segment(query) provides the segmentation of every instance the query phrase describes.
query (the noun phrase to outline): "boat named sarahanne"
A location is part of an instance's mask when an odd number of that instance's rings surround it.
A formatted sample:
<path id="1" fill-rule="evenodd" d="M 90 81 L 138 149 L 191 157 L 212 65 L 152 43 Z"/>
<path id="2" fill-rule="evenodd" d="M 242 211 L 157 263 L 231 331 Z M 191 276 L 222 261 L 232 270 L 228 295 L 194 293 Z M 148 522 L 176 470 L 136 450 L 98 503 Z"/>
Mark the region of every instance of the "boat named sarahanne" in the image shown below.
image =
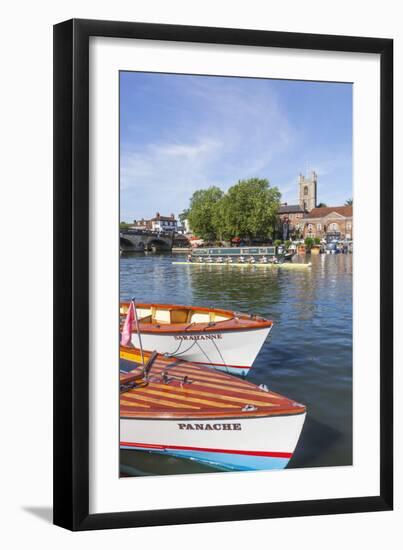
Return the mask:
<path id="1" fill-rule="evenodd" d="M 220 372 L 213 373 L 205 367 L 158 354 L 121 346 L 120 355 L 120 448 L 177 456 L 213 465 L 224 470 L 264 470 L 285 468 L 294 452 L 307 414 L 305 406 L 262 387 Z"/>
<path id="2" fill-rule="evenodd" d="M 163 304 L 152 304 L 138 303 L 136 307 L 138 327 L 132 322 L 131 341 L 135 347 L 142 347 L 147 350 L 156 350 L 160 353 L 180 358 L 230 373 L 242 376 L 247 374 L 273 326 L 273 322 L 262 317 L 220 309 Z M 130 302 L 122 302 L 120 306 L 121 325 L 129 309 Z"/>

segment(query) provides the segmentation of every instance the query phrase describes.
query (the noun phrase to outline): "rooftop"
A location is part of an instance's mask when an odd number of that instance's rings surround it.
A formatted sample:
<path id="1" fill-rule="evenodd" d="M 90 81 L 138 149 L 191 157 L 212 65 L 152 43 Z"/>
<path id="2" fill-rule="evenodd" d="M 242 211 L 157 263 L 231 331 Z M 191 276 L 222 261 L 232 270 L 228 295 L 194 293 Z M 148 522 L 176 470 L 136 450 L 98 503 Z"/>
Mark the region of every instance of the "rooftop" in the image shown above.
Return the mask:
<path id="1" fill-rule="evenodd" d="M 336 213 L 342 216 L 347 217 L 352 217 L 353 213 L 353 206 L 335 206 L 333 207 L 317 207 L 313 209 L 308 213 L 306 217 L 311 218 L 321 218 L 326 216 L 332 213 Z"/>
<path id="2" fill-rule="evenodd" d="M 171 221 L 175 220 L 175 218 L 174 214 L 172 214 L 169 216 L 162 216 L 158 211 L 155 216 L 156 217 L 151 218 L 150 222 L 151 221 L 160 221 L 158 220 L 167 221 Z"/>
<path id="3" fill-rule="evenodd" d="M 281 205 L 278 211 L 279 214 L 292 213 L 303 213 L 304 211 L 301 207 L 300 205 L 290 205 L 285 204 Z"/>

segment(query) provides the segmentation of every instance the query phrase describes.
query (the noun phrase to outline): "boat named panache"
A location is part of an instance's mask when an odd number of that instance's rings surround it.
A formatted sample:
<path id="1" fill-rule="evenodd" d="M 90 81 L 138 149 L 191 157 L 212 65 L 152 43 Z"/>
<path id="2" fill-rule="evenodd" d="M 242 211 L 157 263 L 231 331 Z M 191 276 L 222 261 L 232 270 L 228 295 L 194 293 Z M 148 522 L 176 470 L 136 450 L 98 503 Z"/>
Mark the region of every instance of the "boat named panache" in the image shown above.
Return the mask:
<path id="1" fill-rule="evenodd" d="M 247 374 L 273 326 L 273 322 L 262 317 L 220 309 L 163 304 L 152 304 L 138 303 L 136 307 L 138 322 L 138 328 L 133 324 L 131 334 L 131 342 L 136 347 L 142 347 L 147 350 L 155 350 L 168 356 L 173 356 L 227 372 L 242 376 Z M 120 306 L 121 325 L 129 309 L 129 302 L 122 302 Z M 142 341 L 140 343 L 138 330 Z"/>
<path id="2" fill-rule="evenodd" d="M 128 347 L 120 347 L 120 448 L 183 457 L 210 464 L 224 470 L 264 470 L 285 468 L 294 453 L 306 416 L 305 406 L 262 387 L 220 372 L 213 373 L 205 367 L 155 353 L 144 352 Z"/>

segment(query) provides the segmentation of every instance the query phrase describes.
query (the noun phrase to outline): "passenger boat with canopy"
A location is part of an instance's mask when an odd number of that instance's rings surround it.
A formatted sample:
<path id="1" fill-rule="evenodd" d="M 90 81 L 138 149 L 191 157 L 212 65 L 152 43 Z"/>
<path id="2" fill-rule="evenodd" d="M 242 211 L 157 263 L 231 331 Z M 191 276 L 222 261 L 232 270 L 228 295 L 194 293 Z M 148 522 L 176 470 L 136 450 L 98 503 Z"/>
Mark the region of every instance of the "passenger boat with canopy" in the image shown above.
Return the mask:
<path id="1" fill-rule="evenodd" d="M 168 358 L 154 352 L 141 351 L 131 347 L 120 346 L 120 448 L 186 458 L 213 465 L 224 470 L 264 470 L 285 468 L 294 453 L 306 416 L 306 409 L 304 405 L 246 381 L 218 372 L 213 373 L 205 367 L 175 358 Z"/>
<path id="2" fill-rule="evenodd" d="M 157 351 L 168 356 L 173 356 L 221 370 L 225 372 L 242 376 L 247 374 L 273 326 L 273 322 L 262 317 L 220 309 L 163 304 L 139 303 L 134 307 L 138 322 L 138 328 L 133 320 L 131 327 L 131 343 L 136 347 L 141 347 L 140 337 L 144 349 Z M 120 306 L 121 325 L 122 327 L 131 306 L 129 302 L 122 302 Z"/>

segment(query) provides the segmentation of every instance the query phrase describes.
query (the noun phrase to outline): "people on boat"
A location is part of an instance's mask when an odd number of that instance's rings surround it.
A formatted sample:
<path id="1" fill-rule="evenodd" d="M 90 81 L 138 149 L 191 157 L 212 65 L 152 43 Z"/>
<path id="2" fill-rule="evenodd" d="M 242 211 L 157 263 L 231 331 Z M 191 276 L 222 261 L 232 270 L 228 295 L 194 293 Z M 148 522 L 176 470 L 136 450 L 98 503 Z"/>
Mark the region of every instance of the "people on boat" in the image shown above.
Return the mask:
<path id="1" fill-rule="evenodd" d="M 239 256 L 241 257 L 239 259 L 240 263 L 244 263 L 245 260 L 243 256 Z"/>
<path id="2" fill-rule="evenodd" d="M 252 256 L 249 257 L 249 262 L 251 263 L 255 263 L 255 258 Z"/>
<path id="3" fill-rule="evenodd" d="M 261 263 L 267 263 L 267 258 L 266 256 L 262 256 L 261 261 Z"/>
<path id="4" fill-rule="evenodd" d="M 190 262 L 192 262 L 192 255 L 189 253 L 187 257 L 187 261 Z"/>

